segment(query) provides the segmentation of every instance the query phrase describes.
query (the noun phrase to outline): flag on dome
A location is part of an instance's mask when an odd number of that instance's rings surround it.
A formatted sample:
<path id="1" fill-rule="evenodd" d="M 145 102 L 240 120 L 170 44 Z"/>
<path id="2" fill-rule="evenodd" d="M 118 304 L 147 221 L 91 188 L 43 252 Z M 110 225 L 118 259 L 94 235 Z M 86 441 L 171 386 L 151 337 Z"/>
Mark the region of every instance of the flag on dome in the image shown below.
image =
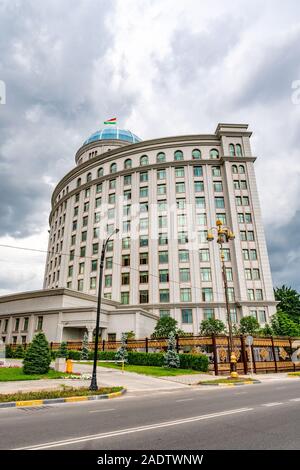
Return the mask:
<path id="1" fill-rule="evenodd" d="M 117 118 L 113 118 L 109 119 L 105 121 L 104 122 L 105 125 L 110 124 L 117 124 Z"/>

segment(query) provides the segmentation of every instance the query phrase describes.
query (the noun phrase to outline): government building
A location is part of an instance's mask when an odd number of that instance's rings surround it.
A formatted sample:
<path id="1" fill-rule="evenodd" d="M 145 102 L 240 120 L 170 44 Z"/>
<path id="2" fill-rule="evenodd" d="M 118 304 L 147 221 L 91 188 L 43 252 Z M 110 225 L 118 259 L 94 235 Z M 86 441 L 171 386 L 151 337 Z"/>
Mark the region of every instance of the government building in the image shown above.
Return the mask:
<path id="1" fill-rule="evenodd" d="M 254 169 L 256 157 L 252 155 L 250 143 L 251 132 L 246 124 L 218 124 L 215 133 L 158 138 L 143 141 L 132 132 L 109 126 L 92 134 L 75 154 L 75 166 L 57 185 L 52 196 L 52 206 L 49 218 L 49 241 L 43 290 L 0 297 L 0 337 L 7 343 L 29 343 L 36 331 L 43 330 L 50 341 L 81 340 L 86 329 L 92 341 L 95 324 L 99 275 L 99 260 L 103 241 L 110 235 L 105 258 L 103 281 L 103 298 L 100 329 L 102 339 L 119 339 L 122 332 L 133 331 L 138 339 L 151 334 L 159 317 L 169 315 L 177 320 L 179 329 L 197 335 L 201 321 L 213 317 L 226 321 L 226 308 L 219 247 L 216 242 L 207 243 L 207 235 L 218 219 L 235 233 L 235 239 L 224 245 L 225 266 L 232 323 L 237 323 L 244 316 L 253 314 L 263 326 L 276 310 L 270 269 Z"/>

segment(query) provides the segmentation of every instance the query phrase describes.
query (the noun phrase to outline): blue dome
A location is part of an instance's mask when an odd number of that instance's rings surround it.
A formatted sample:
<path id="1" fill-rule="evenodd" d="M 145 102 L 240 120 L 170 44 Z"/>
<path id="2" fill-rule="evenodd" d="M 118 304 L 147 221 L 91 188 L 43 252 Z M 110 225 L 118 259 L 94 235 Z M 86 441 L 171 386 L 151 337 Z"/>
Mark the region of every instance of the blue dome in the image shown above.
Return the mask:
<path id="1" fill-rule="evenodd" d="M 95 132 L 85 141 L 83 145 L 100 140 L 120 140 L 125 141 L 131 143 L 136 143 L 141 141 L 141 139 L 131 132 L 132 131 L 120 129 L 117 127 L 106 127 L 106 128 L 99 130 Z"/>

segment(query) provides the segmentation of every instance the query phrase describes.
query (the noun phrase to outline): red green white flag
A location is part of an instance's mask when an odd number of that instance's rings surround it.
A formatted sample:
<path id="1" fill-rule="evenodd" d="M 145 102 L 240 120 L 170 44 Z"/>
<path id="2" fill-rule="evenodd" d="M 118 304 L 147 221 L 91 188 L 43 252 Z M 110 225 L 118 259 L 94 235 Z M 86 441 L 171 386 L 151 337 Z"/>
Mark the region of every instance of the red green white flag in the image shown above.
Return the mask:
<path id="1" fill-rule="evenodd" d="M 110 124 L 117 124 L 117 120 L 116 118 L 112 118 L 110 119 L 109 119 L 105 121 L 104 122 L 105 125 Z"/>

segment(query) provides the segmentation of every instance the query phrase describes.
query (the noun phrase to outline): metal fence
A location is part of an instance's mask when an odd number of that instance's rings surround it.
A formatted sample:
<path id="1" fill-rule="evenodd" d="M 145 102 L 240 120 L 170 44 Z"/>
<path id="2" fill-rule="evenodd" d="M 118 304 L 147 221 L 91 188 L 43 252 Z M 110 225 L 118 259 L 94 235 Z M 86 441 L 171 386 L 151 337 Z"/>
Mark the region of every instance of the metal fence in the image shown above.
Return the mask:
<path id="1" fill-rule="evenodd" d="M 253 373 L 284 372 L 300 370 L 300 366 L 296 366 L 291 359 L 292 351 L 292 343 L 297 338 L 277 337 L 254 337 L 252 346 L 249 348 L 245 342 L 245 337 L 243 335 L 234 337 L 233 341 L 235 354 L 237 359 L 237 371 L 242 374 L 247 374 L 250 369 L 250 359 L 252 355 Z M 213 336 L 194 336 L 176 337 L 176 348 L 178 353 L 206 354 L 209 360 L 209 368 L 217 375 L 230 373 L 229 352 L 229 340 L 228 336 Z M 127 339 L 127 351 L 136 351 L 149 353 L 154 352 L 164 352 L 167 348 L 167 338 L 151 339 L 153 338 L 146 338 L 142 339 Z M 112 341 L 102 340 L 99 344 L 98 351 L 116 351 L 121 345 L 121 341 Z M 68 341 L 67 346 L 68 350 L 82 350 L 82 341 Z M 59 349 L 61 343 L 54 343 L 50 343 L 51 350 L 55 351 Z M 89 349 L 94 350 L 94 343 L 89 343 Z M 14 349 L 18 346 L 16 345 L 9 345 Z M 26 348 L 27 345 L 22 345 Z"/>

